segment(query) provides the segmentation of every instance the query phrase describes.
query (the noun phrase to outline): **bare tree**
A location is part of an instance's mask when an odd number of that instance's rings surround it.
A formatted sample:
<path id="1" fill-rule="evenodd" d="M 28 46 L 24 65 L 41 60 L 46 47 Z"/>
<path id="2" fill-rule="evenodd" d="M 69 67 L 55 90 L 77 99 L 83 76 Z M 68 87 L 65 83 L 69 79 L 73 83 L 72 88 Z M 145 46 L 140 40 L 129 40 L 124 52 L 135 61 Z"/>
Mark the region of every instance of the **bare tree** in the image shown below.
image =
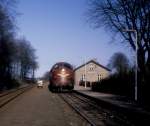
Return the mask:
<path id="1" fill-rule="evenodd" d="M 19 57 L 20 69 L 20 75 L 21 79 L 25 79 L 27 77 L 32 73 L 32 78 L 34 75 L 34 71 L 38 68 L 38 64 L 36 60 L 37 58 L 35 54 L 35 50 L 25 38 L 21 39 L 20 38 L 18 45 L 19 51 L 18 49 L 19 53 Z"/>
<path id="2" fill-rule="evenodd" d="M 13 17 L 11 13 L 9 12 L 7 7 L 10 5 L 6 4 L 6 1 L 2 0 L 0 0 L 0 88 L 2 88 L 6 85 L 8 86 L 6 87 L 11 87 L 10 83 L 8 82 L 11 80 L 12 76 L 11 71 L 12 73 L 11 65 L 13 52 L 13 48 L 10 47 L 13 45 L 13 40 L 14 30 L 15 32 L 14 28 L 14 24 L 12 20 L 11 16 Z M 9 1 L 11 0 L 7 0 L 7 2 Z"/>
<path id="3" fill-rule="evenodd" d="M 42 78 L 44 79 L 42 80 L 48 81 L 50 76 L 50 74 L 48 70 L 47 72 L 45 72 Z"/>
<path id="4" fill-rule="evenodd" d="M 18 79 L 19 75 L 22 79 L 24 79 L 29 76 L 33 78 L 34 78 L 34 71 L 38 68 L 38 64 L 36 60 L 37 58 L 35 54 L 35 50 L 31 45 L 26 39 L 16 39 L 15 36 L 15 29 L 16 31 L 15 21 L 16 11 L 15 13 L 14 7 L 16 0 L 0 0 L 0 90 L 4 88 L 4 87 L 11 88 L 13 87 L 13 81 L 16 82 L 15 79 Z"/>
<path id="5" fill-rule="evenodd" d="M 137 34 L 138 39 L 137 43 L 138 47 L 138 70 L 141 72 L 140 77 L 144 78 L 147 76 L 145 75 L 150 75 L 150 1 L 148 0 L 99 0 L 90 0 L 89 19 L 94 25 L 94 26 L 98 28 L 102 26 L 104 26 L 110 30 L 112 32 L 116 34 L 120 34 L 124 39 L 123 43 L 127 44 L 131 44 L 130 45 L 134 51 L 136 48 L 135 38 L 135 34 L 132 32 L 123 32 L 124 29 L 133 29 L 137 31 L 138 35 Z"/>
<path id="6" fill-rule="evenodd" d="M 118 53 L 114 53 L 112 57 L 111 57 L 108 65 L 111 69 L 115 69 L 115 71 L 119 74 L 126 74 L 129 70 L 130 67 L 128 57 L 127 59 L 126 55 L 120 52 L 116 52 Z"/>

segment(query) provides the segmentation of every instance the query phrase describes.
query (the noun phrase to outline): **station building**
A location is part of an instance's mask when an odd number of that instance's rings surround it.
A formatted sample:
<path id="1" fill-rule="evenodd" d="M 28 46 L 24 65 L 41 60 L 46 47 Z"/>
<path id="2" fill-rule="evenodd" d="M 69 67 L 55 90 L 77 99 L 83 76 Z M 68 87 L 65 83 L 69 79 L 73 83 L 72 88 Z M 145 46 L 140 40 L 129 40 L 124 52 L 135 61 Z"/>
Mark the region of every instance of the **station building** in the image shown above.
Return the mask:
<path id="1" fill-rule="evenodd" d="M 110 72 L 110 69 L 109 69 L 104 66 L 100 64 L 96 61 L 95 60 L 91 60 L 89 61 L 84 64 L 83 64 L 75 69 L 74 71 L 75 75 L 75 85 L 77 86 L 81 86 L 81 83 L 85 83 L 86 85 L 91 86 L 92 82 L 95 82 L 100 81 L 105 78 L 109 76 Z"/>

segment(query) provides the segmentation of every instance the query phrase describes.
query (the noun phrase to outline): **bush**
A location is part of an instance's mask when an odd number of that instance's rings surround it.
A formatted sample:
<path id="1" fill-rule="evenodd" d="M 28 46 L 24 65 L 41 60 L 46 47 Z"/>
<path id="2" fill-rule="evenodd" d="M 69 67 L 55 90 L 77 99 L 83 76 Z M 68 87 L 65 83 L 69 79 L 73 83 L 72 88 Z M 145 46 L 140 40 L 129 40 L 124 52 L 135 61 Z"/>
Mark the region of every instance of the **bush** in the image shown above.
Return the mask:
<path id="1" fill-rule="evenodd" d="M 9 90 L 13 88 L 19 87 L 20 85 L 19 81 L 18 81 L 14 79 L 8 78 L 4 80 L 1 82 L 3 84 L 1 88 L 0 87 L 0 91 L 7 90 Z"/>
<path id="2" fill-rule="evenodd" d="M 133 74 L 116 75 L 118 74 L 114 75 L 113 75 L 108 78 L 101 80 L 100 82 L 96 82 L 92 83 L 92 90 L 97 91 L 108 93 L 116 94 L 131 97 L 129 98 L 133 98 L 134 94 L 134 76 L 131 75 Z"/>

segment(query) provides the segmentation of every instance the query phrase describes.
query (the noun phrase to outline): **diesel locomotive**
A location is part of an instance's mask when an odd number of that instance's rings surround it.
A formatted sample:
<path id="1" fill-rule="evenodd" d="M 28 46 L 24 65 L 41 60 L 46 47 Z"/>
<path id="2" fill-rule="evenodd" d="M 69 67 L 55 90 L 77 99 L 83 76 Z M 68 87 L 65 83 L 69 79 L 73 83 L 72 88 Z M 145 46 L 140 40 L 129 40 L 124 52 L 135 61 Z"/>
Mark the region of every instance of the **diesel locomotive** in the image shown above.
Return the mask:
<path id="1" fill-rule="evenodd" d="M 74 71 L 72 65 L 68 64 L 70 63 L 62 62 L 58 62 L 60 63 L 56 63 L 52 68 L 50 71 L 49 78 L 49 89 L 52 91 L 61 91 L 65 89 L 70 90 L 70 91 L 73 90 L 74 86 Z"/>

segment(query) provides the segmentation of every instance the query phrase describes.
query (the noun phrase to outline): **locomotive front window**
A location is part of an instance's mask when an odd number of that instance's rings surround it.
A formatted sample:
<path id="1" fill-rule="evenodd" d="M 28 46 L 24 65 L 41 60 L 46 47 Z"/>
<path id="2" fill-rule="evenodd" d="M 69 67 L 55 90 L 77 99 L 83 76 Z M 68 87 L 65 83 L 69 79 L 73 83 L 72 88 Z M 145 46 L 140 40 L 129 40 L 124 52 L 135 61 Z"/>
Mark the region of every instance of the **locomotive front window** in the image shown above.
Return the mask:
<path id="1" fill-rule="evenodd" d="M 64 67 L 71 69 L 72 69 L 72 66 L 69 64 L 64 64 Z"/>
<path id="2" fill-rule="evenodd" d="M 52 68 L 56 69 L 59 68 L 59 65 L 57 64 Z"/>

